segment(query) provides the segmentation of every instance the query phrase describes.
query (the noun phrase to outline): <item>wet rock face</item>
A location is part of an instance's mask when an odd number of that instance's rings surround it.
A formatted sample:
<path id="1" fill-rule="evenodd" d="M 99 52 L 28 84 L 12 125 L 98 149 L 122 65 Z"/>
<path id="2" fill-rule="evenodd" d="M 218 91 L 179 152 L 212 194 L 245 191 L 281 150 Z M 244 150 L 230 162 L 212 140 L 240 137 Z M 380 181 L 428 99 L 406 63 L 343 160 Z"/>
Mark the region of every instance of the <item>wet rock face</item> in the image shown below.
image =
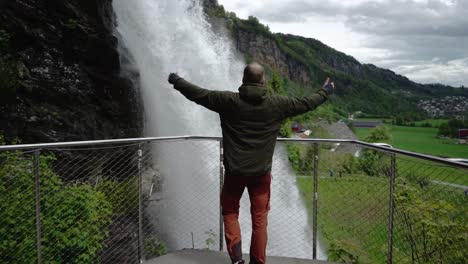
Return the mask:
<path id="1" fill-rule="evenodd" d="M 291 80 L 297 83 L 305 86 L 310 85 L 311 79 L 310 72 L 306 66 L 294 59 L 288 56 L 282 52 L 276 42 L 271 38 L 252 32 L 239 29 L 237 33 L 237 46 L 238 50 L 244 53 L 249 54 L 253 57 L 254 60 L 267 65 L 280 72 L 283 76 L 287 76 Z"/>
<path id="2" fill-rule="evenodd" d="M 0 106 L 0 132 L 8 139 L 19 138 L 25 143 L 134 137 L 140 135 L 141 121 L 138 96 L 129 80 L 120 76 L 120 60 L 117 48 L 117 40 L 113 35 L 113 14 L 111 0 L 12 0 L 6 1 L 0 0 L 0 29 L 9 34 L 9 41 L 2 55 L 10 58 L 17 74 L 17 84 L 15 88 L 14 96 L 5 97 Z M 0 88 L 0 98 L 3 92 Z"/>

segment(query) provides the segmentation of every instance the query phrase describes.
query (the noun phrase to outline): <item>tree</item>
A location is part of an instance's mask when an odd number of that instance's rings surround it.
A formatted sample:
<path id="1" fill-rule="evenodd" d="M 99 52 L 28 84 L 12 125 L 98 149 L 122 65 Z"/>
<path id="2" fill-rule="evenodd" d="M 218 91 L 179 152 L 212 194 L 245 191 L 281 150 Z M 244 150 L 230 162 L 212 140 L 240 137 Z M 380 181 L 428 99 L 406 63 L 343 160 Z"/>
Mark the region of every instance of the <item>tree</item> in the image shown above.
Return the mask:
<path id="1" fill-rule="evenodd" d="M 258 19 L 259 18 L 257 18 L 254 16 L 248 16 L 248 21 L 254 25 L 259 25 L 260 23 Z"/>
<path id="2" fill-rule="evenodd" d="M 456 138 L 458 136 L 457 133 L 458 129 L 460 129 L 464 128 L 467 124 L 465 124 L 462 120 L 452 119 L 447 123 L 443 123 L 439 126 L 438 135 L 440 136 L 444 136 Z"/>
<path id="3" fill-rule="evenodd" d="M 448 123 L 443 123 L 441 124 L 440 125 L 438 131 L 438 135 L 441 136 L 448 136 L 450 135 L 450 131 Z"/>
<path id="4" fill-rule="evenodd" d="M 405 178 L 399 178 L 397 182 L 395 197 L 395 206 L 396 218 L 397 228 L 401 228 L 402 244 L 399 245 L 398 251 L 401 252 L 409 258 L 410 263 L 464 263 L 468 255 L 466 249 L 468 238 L 466 235 L 468 231 L 468 225 L 460 214 L 453 203 L 449 201 L 441 199 L 427 199 L 426 194 L 432 191 L 427 189 L 427 185 L 420 185 L 420 183 L 413 183 Z"/>
<path id="5" fill-rule="evenodd" d="M 383 142 L 390 143 L 391 139 L 391 135 L 389 129 L 384 125 L 380 125 L 371 130 L 368 136 L 364 139 L 365 141 L 373 143 L 378 142 Z"/>
<path id="6" fill-rule="evenodd" d="M 271 80 L 267 83 L 267 90 L 268 94 L 272 95 L 273 94 L 281 94 L 283 90 L 282 85 L 281 79 L 279 75 L 275 72 L 273 72 Z"/>

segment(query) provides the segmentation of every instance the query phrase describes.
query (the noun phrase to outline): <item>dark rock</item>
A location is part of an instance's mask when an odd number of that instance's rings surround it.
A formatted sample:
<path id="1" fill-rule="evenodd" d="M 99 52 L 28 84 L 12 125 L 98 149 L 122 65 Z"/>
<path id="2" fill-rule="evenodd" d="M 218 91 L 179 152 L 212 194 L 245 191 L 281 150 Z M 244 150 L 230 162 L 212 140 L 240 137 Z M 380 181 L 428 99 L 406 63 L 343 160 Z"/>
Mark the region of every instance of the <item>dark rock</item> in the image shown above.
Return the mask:
<path id="1" fill-rule="evenodd" d="M 4 134 L 8 141 L 18 137 L 25 143 L 136 137 L 141 134 L 142 117 L 139 111 L 139 99 L 131 81 L 120 75 L 120 59 L 117 40 L 113 35 L 114 17 L 110 0 L 50 0 L 46 1 L 26 0 L 0 1 L 0 30 L 5 30 L 11 37 L 8 46 L 8 56 L 15 59 L 18 78 L 15 99 L 0 107 L 0 133 Z"/>
<path id="2" fill-rule="evenodd" d="M 242 52 L 251 55 L 255 61 L 268 65 L 282 75 L 299 84 L 306 86 L 310 85 L 311 81 L 311 73 L 307 66 L 289 56 L 283 52 L 281 50 L 275 40 L 270 37 L 267 37 L 261 34 L 257 34 L 256 32 L 237 29 L 236 35 L 237 45 L 237 49 Z"/>

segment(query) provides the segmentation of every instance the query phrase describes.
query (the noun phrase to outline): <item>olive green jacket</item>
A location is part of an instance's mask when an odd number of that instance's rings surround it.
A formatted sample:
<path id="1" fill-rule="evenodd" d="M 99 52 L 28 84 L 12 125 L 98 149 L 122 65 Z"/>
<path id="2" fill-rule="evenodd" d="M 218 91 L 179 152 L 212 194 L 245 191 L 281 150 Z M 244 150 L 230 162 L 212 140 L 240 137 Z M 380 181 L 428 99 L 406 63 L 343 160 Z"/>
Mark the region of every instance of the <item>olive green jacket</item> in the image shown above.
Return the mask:
<path id="1" fill-rule="evenodd" d="M 271 172 L 273 153 L 282 122 L 285 118 L 295 116 L 313 110 L 328 99 L 328 93 L 322 89 L 310 97 L 296 98 L 272 95 L 268 95 L 265 86 L 245 83 L 239 88 L 239 92 L 221 91 L 212 91 L 198 87 L 182 79 L 178 79 L 173 87 L 181 92 L 186 98 L 209 109 L 218 113 L 221 119 L 224 153 L 224 164 L 226 175 L 241 176 L 262 176 Z"/>

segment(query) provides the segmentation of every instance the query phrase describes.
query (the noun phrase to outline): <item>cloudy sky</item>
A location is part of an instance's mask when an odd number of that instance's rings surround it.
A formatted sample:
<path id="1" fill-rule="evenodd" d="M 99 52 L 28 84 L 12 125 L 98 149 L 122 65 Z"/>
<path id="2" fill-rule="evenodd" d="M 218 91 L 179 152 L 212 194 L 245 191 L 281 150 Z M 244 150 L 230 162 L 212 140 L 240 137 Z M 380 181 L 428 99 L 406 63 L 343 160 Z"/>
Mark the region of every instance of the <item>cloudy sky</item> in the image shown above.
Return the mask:
<path id="1" fill-rule="evenodd" d="M 262 23 L 267 24 L 273 32 L 289 33 L 317 39 L 338 50 L 353 56 L 363 63 L 371 63 L 381 67 L 388 68 L 415 81 L 425 83 L 441 83 L 457 86 L 468 86 L 468 0 L 306 0 L 218 0 L 227 10 L 235 12 L 239 17 L 246 18 L 250 15 L 258 17 Z"/>

